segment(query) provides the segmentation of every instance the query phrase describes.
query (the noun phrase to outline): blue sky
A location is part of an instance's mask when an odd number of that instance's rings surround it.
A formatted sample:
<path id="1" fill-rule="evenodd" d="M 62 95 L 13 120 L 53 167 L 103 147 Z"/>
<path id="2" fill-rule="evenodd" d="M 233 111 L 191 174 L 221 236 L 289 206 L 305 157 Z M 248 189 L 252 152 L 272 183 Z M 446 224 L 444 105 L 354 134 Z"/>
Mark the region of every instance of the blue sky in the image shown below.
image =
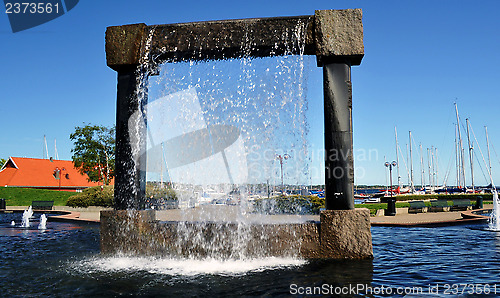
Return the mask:
<path id="1" fill-rule="evenodd" d="M 371 158 L 356 158 L 355 167 L 359 169 L 356 184 L 385 184 L 386 178 L 384 155 L 390 160 L 395 159 L 394 129 L 397 125 L 401 148 L 405 151 L 410 129 L 417 145 L 421 142 L 424 149 L 433 145 L 439 149 L 439 180 L 443 177 L 454 149 L 454 104 L 456 100 L 462 119 L 469 117 L 482 150 L 486 153 L 483 127 L 487 124 L 491 142 L 496 152 L 500 153 L 500 124 L 498 120 L 500 69 L 500 38 L 498 38 L 500 1 L 240 1 L 82 1 L 75 8 L 65 15 L 43 25 L 18 33 L 12 34 L 6 14 L 0 17 L 1 63 L 0 86 L 1 90 L 0 121 L 0 157 L 17 156 L 42 157 L 43 135 L 47 136 L 49 151 L 53 156 L 53 143 L 55 138 L 60 159 L 70 159 L 72 145 L 68 135 L 83 122 L 110 126 L 115 122 L 116 88 L 116 73 L 105 65 L 104 33 L 107 26 L 137 23 L 155 24 L 243 18 L 304 15 L 313 14 L 315 9 L 362 8 L 365 38 L 365 58 L 360 66 L 353 67 L 352 76 L 353 88 L 354 147 L 356 152 L 372 150 Z M 321 72 L 318 68 L 309 79 L 319 90 L 311 93 L 309 107 L 312 115 L 322 115 Z M 316 146 L 321 147 L 323 133 L 321 117 L 312 116 L 310 120 L 311 138 Z M 500 161 L 492 150 L 493 175 L 496 181 L 500 181 Z M 418 154 L 414 158 L 416 184 L 420 182 Z M 485 183 L 482 173 L 478 172 L 475 180 L 481 184 Z M 455 179 L 452 174 L 447 184 L 453 184 Z"/>

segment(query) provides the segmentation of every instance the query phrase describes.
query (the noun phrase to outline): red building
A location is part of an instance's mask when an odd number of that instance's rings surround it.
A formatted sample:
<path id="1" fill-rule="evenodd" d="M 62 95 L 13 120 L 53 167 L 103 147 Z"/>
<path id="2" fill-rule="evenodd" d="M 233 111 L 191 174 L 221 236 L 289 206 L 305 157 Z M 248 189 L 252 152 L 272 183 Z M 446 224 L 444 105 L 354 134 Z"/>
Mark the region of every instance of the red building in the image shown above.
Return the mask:
<path id="1" fill-rule="evenodd" d="M 81 175 L 74 166 L 72 161 L 63 160 L 43 159 L 30 158 L 10 157 L 8 161 L 4 164 L 0 170 L 0 187 L 19 187 L 28 188 L 47 189 L 69 191 L 78 191 L 89 187 L 101 185 L 99 183 L 93 182 L 89 182 L 86 175 Z"/>

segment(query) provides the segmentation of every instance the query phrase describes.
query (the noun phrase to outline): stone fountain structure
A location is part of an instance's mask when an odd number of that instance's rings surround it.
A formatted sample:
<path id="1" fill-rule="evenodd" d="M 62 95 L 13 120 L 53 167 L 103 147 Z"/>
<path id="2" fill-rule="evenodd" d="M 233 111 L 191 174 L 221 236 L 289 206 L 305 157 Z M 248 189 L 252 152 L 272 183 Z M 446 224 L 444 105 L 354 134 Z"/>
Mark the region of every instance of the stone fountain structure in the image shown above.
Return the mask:
<path id="1" fill-rule="evenodd" d="M 233 233 L 238 227 L 235 223 L 199 225 L 195 222 L 156 222 L 154 210 L 145 210 L 146 158 L 146 118 L 133 129 L 138 132 L 139 139 L 131 139 L 130 117 L 135 113 L 143 111 L 147 101 L 147 90 L 143 87 L 148 76 L 157 74 L 159 64 L 167 62 L 214 60 L 247 57 L 262 57 L 294 54 L 316 55 L 318 67 L 323 67 L 324 88 L 326 207 L 321 213 L 319 222 L 250 225 L 246 234 L 250 238 L 245 248 L 245 255 L 283 256 L 288 254 L 287 247 L 298 246 L 298 257 L 313 259 L 365 259 L 373 257 L 371 239 L 369 210 L 354 208 L 353 184 L 354 178 L 352 128 L 352 105 L 351 66 L 359 65 L 364 55 L 362 13 L 360 9 L 342 10 L 318 10 L 311 16 L 286 17 L 216 21 L 148 26 L 141 24 L 108 27 L 106 33 L 106 51 L 107 65 L 118 73 L 117 100 L 116 147 L 115 211 L 101 211 L 101 251 L 105 253 L 146 254 L 170 254 L 184 256 L 195 254 L 201 257 L 215 253 L 224 256 L 234 256 L 224 236 Z M 190 230 L 203 235 L 211 245 L 201 245 L 186 236 L 179 249 L 179 225 L 190 226 Z M 293 31 L 298 22 L 306 25 L 305 40 L 298 40 Z"/>

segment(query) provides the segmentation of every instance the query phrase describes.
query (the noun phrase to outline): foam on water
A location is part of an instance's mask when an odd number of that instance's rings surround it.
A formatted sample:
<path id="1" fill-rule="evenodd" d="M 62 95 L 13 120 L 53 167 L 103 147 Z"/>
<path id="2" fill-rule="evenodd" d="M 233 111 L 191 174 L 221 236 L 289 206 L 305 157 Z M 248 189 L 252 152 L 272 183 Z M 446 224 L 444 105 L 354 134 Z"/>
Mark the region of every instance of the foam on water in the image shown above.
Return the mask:
<path id="1" fill-rule="evenodd" d="M 154 274 L 181 276 L 212 275 L 241 275 L 253 272 L 261 272 L 267 270 L 273 270 L 299 266 L 304 265 L 307 261 L 294 258 L 275 258 L 275 257 L 255 259 L 237 259 L 221 260 L 210 258 L 201 260 L 197 259 L 183 259 L 165 258 L 143 257 L 98 257 L 84 260 L 74 264 L 72 267 L 82 273 L 107 272 L 146 272 Z"/>
<path id="2" fill-rule="evenodd" d="M 493 209 L 490 215 L 488 229 L 492 231 L 499 231 L 500 233 L 500 206 L 499 201 L 498 194 L 494 189 L 493 194 Z"/>

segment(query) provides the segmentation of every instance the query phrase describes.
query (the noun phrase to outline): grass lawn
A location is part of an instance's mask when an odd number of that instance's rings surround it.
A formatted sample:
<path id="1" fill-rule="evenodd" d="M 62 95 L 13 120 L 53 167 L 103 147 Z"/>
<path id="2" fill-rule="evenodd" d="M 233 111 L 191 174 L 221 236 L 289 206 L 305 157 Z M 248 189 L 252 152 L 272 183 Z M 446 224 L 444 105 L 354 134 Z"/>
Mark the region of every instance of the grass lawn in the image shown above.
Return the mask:
<path id="1" fill-rule="evenodd" d="M 6 199 L 6 206 L 30 206 L 32 201 L 42 200 L 43 201 L 54 201 L 54 206 L 65 206 L 67 201 L 69 197 L 76 194 L 75 192 L 36 189 L 22 188 L 0 187 L 0 199 Z"/>

